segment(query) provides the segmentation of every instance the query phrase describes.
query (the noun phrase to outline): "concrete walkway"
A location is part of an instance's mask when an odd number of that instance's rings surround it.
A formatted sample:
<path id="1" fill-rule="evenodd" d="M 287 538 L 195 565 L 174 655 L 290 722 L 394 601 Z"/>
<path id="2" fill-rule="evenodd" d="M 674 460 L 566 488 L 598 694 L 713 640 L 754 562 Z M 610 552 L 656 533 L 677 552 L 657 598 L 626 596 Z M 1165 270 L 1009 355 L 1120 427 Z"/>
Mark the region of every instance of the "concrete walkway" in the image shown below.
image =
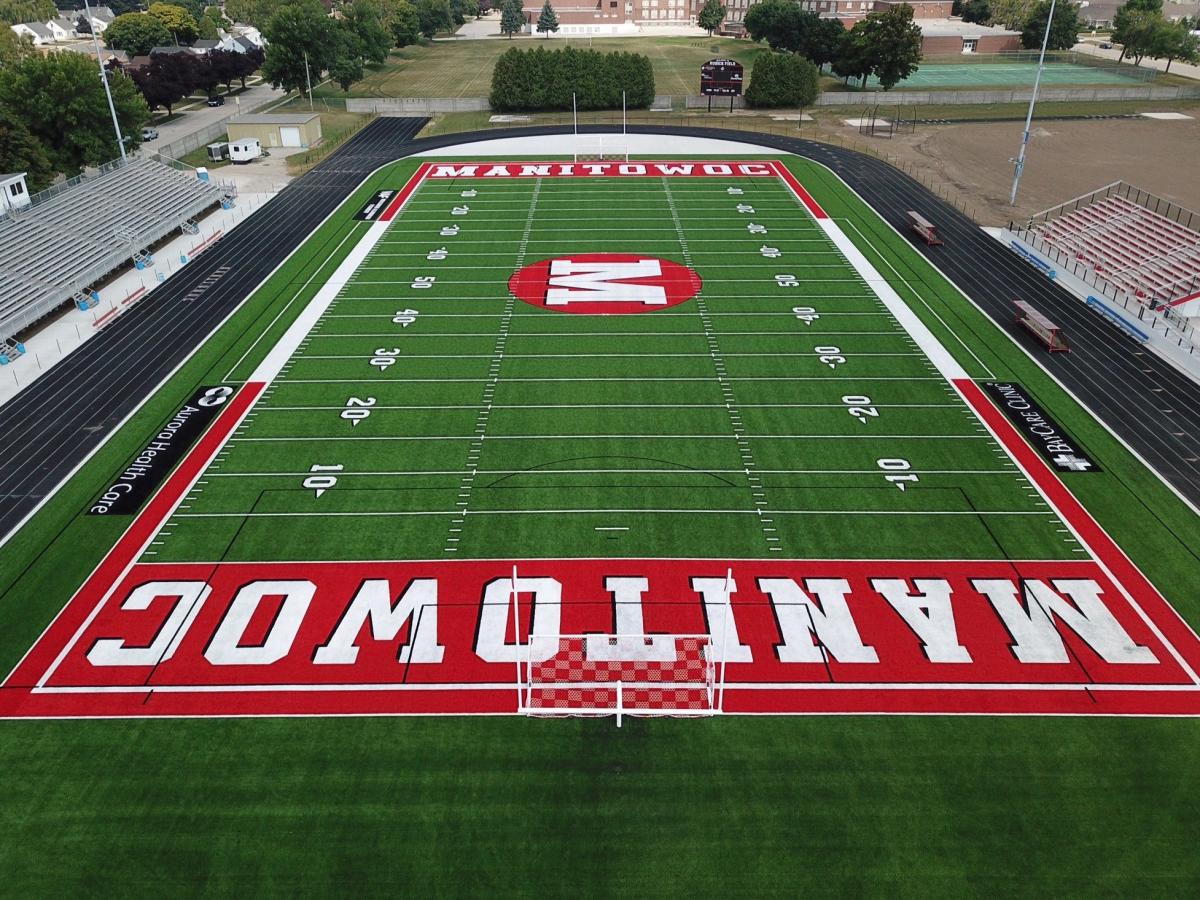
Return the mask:
<path id="1" fill-rule="evenodd" d="M 281 100 L 286 97 L 286 92 L 274 88 L 263 80 L 237 95 L 228 96 L 225 106 L 209 107 L 202 101 L 177 107 L 177 111 L 183 112 L 178 118 L 164 124 L 155 126 L 159 132 L 159 138 L 143 145 L 147 151 L 152 152 L 158 147 L 173 143 L 226 117 L 237 114 L 243 108 L 249 109 L 276 99 Z"/>

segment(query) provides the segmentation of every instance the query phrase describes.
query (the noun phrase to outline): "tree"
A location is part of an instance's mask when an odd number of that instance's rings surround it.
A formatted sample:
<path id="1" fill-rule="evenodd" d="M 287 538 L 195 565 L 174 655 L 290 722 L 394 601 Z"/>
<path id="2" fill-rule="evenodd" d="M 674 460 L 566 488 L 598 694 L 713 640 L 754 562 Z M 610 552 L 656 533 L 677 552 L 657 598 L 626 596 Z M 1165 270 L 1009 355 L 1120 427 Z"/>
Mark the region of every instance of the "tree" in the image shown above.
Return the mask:
<path id="1" fill-rule="evenodd" d="M 0 27 L 0 70 L 16 65 L 37 53 L 36 47 L 28 36 L 15 34 L 9 27 Z"/>
<path id="2" fill-rule="evenodd" d="M 1126 56 L 1133 56 L 1138 65 L 1144 56 L 1152 50 L 1160 39 L 1159 31 L 1162 20 L 1162 0 L 1131 0 L 1118 9 L 1113 20 L 1113 41 L 1122 45 L 1122 51 L 1118 61 L 1123 61 Z"/>
<path id="3" fill-rule="evenodd" d="M 56 17 L 58 13 L 53 0 L 0 0 L 0 24 L 9 25 L 30 22 L 45 22 Z"/>
<path id="4" fill-rule="evenodd" d="M 0 107 L 0 172 L 25 172 L 27 186 L 31 193 L 43 190 L 50 185 L 55 175 L 53 166 L 39 143 L 20 120 L 7 109 Z"/>
<path id="5" fill-rule="evenodd" d="M 130 57 L 147 55 L 154 46 L 165 46 L 172 43 L 172 35 L 160 19 L 147 14 L 127 13 L 118 16 L 110 23 L 103 33 L 104 42 L 109 48 L 122 50 Z"/>
<path id="6" fill-rule="evenodd" d="M 807 46 L 802 50 L 802 54 L 816 64 L 819 68 L 837 59 L 841 53 L 847 33 L 846 29 L 837 18 L 819 19 L 809 38 Z"/>
<path id="7" fill-rule="evenodd" d="M 917 70 L 921 57 L 922 36 L 920 28 L 913 22 L 913 8 L 906 4 L 891 7 L 885 12 L 870 14 L 856 24 L 850 33 L 860 32 L 858 42 L 865 52 L 870 69 L 886 92 Z"/>
<path id="8" fill-rule="evenodd" d="M 309 80 L 318 81 L 321 74 L 333 59 L 333 22 L 327 15 L 319 0 L 298 0 L 282 7 L 271 20 L 265 31 L 268 47 L 262 67 L 262 76 L 274 86 L 289 90 L 306 91 Z"/>
<path id="9" fill-rule="evenodd" d="M 163 24 L 174 37 L 175 42 L 182 44 L 189 45 L 193 43 L 198 39 L 199 31 L 196 19 L 184 7 L 166 3 L 151 3 L 146 14 L 157 19 Z"/>
<path id="10" fill-rule="evenodd" d="M 92 26 L 90 21 L 84 14 L 80 14 L 75 18 L 74 27 L 77 34 L 86 34 L 90 35 L 92 32 Z"/>
<path id="11" fill-rule="evenodd" d="M 705 29 L 710 37 L 725 19 L 726 13 L 725 7 L 721 5 L 720 0 L 706 0 L 698 15 L 697 23 L 701 28 Z"/>
<path id="12" fill-rule="evenodd" d="M 406 0 L 399 0 L 392 9 L 390 19 L 390 29 L 395 47 L 400 48 L 416 43 L 421 35 L 418 13 L 412 4 Z"/>
<path id="13" fill-rule="evenodd" d="M 384 26 L 384 12 L 375 0 L 356 0 L 342 7 L 342 22 L 358 40 L 358 54 L 362 59 L 379 64 L 385 62 L 393 43 L 392 33 Z"/>
<path id="14" fill-rule="evenodd" d="M 1082 27 L 1079 17 L 1079 7 L 1065 0 L 1056 4 L 1046 50 L 1061 50 L 1070 49 L 1078 40 L 1078 35 Z M 1033 8 L 1025 22 L 1021 37 L 1022 46 L 1027 49 L 1040 49 L 1045 34 L 1051 6 L 1051 0 L 1045 0 Z"/>
<path id="15" fill-rule="evenodd" d="M 754 41 L 765 41 L 774 50 L 797 51 L 799 48 L 803 14 L 797 3 L 792 0 L 765 0 L 749 8 L 743 19 L 745 30 Z"/>
<path id="16" fill-rule="evenodd" d="M 1200 61 L 1200 39 L 1190 33 L 1189 24 L 1185 21 L 1174 23 L 1164 21 L 1160 24 L 1149 53 L 1155 59 L 1167 59 L 1165 72 L 1169 72 L 1171 63 L 1178 58 L 1189 63 Z"/>
<path id="17" fill-rule="evenodd" d="M 119 152 L 102 83 L 97 76 L 95 61 L 84 55 L 66 52 L 34 57 L 0 73 L 0 106 L 6 107 L 15 118 L 23 122 L 56 171 L 73 176 L 85 165 L 99 165 L 117 157 Z M 140 141 L 140 129 L 149 119 L 149 109 L 134 83 L 118 71 L 107 76 L 122 133 L 134 148 Z"/>
<path id="18" fill-rule="evenodd" d="M 197 21 L 199 37 L 205 40 L 216 40 L 219 36 L 219 29 L 224 27 L 225 21 L 219 7 L 211 6 L 204 9 Z"/>
<path id="19" fill-rule="evenodd" d="M 353 83 L 362 79 L 364 71 L 363 64 L 363 50 L 362 43 L 352 27 L 342 20 L 332 29 L 331 57 L 328 67 L 329 77 L 341 87 L 344 92 L 348 92 Z"/>
<path id="20" fill-rule="evenodd" d="M 141 0 L 107 0 L 106 4 L 114 15 L 118 15 L 141 11 L 143 5 Z"/>
<path id="21" fill-rule="evenodd" d="M 1010 30 L 1022 28 L 1037 0 L 990 0 L 991 16 L 991 25 L 1001 25 Z"/>
<path id="22" fill-rule="evenodd" d="M 255 26 L 264 30 L 270 22 L 288 0 L 226 0 L 224 7 L 225 13 L 231 20 Z"/>
<path id="23" fill-rule="evenodd" d="M 872 58 L 871 49 L 865 39 L 864 31 L 856 23 L 855 27 L 845 34 L 838 57 L 832 61 L 832 71 L 848 83 L 851 78 L 859 79 L 863 86 L 872 70 Z"/>
<path id="24" fill-rule="evenodd" d="M 992 11 L 988 0 L 967 0 L 962 6 L 961 14 L 962 20 L 967 23 L 987 24 L 992 17 Z"/>
<path id="25" fill-rule="evenodd" d="M 417 13 L 420 33 L 428 39 L 432 40 L 438 33 L 451 29 L 452 21 L 450 6 L 448 0 L 415 0 L 415 8 Z"/>
<path id="26" fill-rule="evenodd" d="M 551 33 L 557 32 L 559 28 L 557 16 L 549 0 L 544 0 L 537 24 L 537 29 L 546 35 L 547 40 Z M 710 0 L 710 2 L 715 2 L 715 0 Z"/>
<path id="27" fill-rule="evenodd" d="M 190 53 L 155 54 L 148 65 L 132 75 L 150 110 L 162 106 L 170 116 L 174 105 L 191 94 L 200 84 L 199 59 Z"/>
<path id="28" fill-rule="evenodd" d="M 232 82 L 239 77 L 242 67 L 242 53 L 217 48 L 210 51 L 208 55 L 208 62 L 215 78 L 226 85 L 227 91 L 232 91 Z"/>
<path id="29" fill-rule="evenodd" d="M 236 54 L 239 58 L 239 65 L 238 76 L 243 90 L 247 87 L 246 78 L 261 68 L 265 61 L 265 53 L 261 48 L 255 47 L 245 51 L 244 53 Z"/>
<path id="30" fill-rule="evenodd" d="M 520 32 L 525 24 L 521 0 L 505 0 L 502 10 L 500 29 L 511 40 L 513 34 Z"/>
<path id="31" fill-rule="evenodd" d="M 797 54 L 787 53 L 765 52 L 758 55 L 753 66 L 751 81 L 746 93 L 746 101 L 749 106 L 757 108 L 802 107 L 810 106 L 815 100 L 819 92 L 819 74 L 815 64 Z"/>

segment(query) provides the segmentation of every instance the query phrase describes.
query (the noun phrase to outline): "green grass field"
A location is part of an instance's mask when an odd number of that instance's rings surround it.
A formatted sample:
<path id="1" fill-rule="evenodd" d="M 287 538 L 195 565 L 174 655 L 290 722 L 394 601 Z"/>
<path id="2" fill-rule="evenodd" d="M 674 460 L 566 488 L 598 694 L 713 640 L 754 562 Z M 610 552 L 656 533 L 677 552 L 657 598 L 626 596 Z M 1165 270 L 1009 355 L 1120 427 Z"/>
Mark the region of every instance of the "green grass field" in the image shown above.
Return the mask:
<path id="1" fill-rule="evenodd" d="M 824 558 L 1076 559 L 1080 551 L 880 300 L 777 180 L 741 184 L 742 195 L 711 179 L 529 180 L 504 183 L 426 182 L 361 265 L 142 561 L 682 556 Z M 1200 861 L 1193 851 L 1197 730 L 1195 719 L 815 716 L 798 718 L 725 717 L 693 720 L 530 720 L 522 718 L 321 718 L 0 722 L 4 890 L 11 895 L 393 893 L 633 896 L 741 894 L 771 896 L 1195 895 Z M 13 668 L 129 523 L 82 512 L 198 386 L 246 381 L 371 226 L 351 216 L 376 190 L 400 188 L 417 164 L 405 161 L 376 173 L 4 548 L 0 575 L 0 669 Z M 1104 468 L 1068 486 L 1193 626 L 1200 621 L 1196 516 L 833 175 L 813 162 L 786 163 L 903 302 L 971 377 L 1021 381 Z M 687 263 L 705 278 L 701 297 L 649 314 L 605 317 L 557 313 L 514 299 L 505 286 L 514 270 L 542 259 L 589 252 L 634 252 Z M 878 459 L 906 459 L 921 483 L 902 493 L 885 480 Z M 302 484 L 314 464 L 344 466 L 322 497 Z M 746 242 L 749 221 L 768 229 L 761 240 L 786 254 L 773 260 Z M 797 276 L 798 288 L 777 286 L 780 271 Z M 482 394 L 502 353 L 493 397 Z M 779 514 L 764 526 L 757 499 Z M 355 426 L 341 413 L 370 408 Z"/>
<path id="2" fill-rule="evenodd" d="M 714 57 L 730 57 L 742 62 L 748 71 L 762 45 L 727 38 L 656 37 L 652 38 L 556 38 L 552 41 L 514 40 L 466 40 L 456 43 L 443 41 L 394 51 L 382 67 L 367 67 L 368 75 L 350 88 L 349 97 L 485 97 L 490 93 L 492 71 L 497 58 L 510 48 L 531 49 L 537 45 L 554 49 L 569 46 L 607 52 L 636 52 L 648 56 L 652 61 L 657 94 L 681 95 L 698 94 L 700 65 Z M 328 84 L 314 90 L 317 97 L 341 98 L 347 95 L 334 85 Z"/>

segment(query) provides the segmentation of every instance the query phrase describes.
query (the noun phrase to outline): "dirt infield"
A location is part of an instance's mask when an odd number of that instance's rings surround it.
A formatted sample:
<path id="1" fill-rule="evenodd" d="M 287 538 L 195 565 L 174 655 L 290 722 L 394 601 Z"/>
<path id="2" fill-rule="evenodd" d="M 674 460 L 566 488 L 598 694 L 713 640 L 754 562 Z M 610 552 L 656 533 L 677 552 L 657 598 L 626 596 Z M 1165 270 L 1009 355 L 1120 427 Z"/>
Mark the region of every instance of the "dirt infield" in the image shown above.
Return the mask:
<path id="1" fill-rule="evenodd" d="M 1034 122 L 1017 208 L 1008 205 L 1014 167 L 1010 161 L 1020 148 L 1021 122 L 919 126 L 915 134 L 887 140 L 872 139 L 871 146 L 918 169 L 926 181 L 935 180 L 954 186 L 961 206 L 966 204 L 982 225 L 999 225 L 1037 212 L 1120 179 L 1193 210 L 1200 209 L 1200 103 L 1195 109 L 1184 110 L 1193 120 L 1114 119 Z"/>

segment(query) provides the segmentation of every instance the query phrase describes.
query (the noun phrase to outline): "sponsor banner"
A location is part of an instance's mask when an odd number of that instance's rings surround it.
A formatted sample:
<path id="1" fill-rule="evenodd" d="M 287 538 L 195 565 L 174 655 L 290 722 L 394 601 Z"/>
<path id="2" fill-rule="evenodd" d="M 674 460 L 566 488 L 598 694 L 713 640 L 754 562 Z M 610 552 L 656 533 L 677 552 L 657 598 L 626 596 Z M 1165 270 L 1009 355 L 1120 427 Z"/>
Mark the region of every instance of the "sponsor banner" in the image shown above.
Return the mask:
<path id="1" fill-rule="evenodd" d="M 713 162 L 697 161 L 663 162 L 656 161 L 638 162 L 598 161 L 594 162 L 468 163 L 433 163 L 426 178 L 437 180 L 460 178 L 535 178 L 592 177 L 777 177 L 774 163 L 767 161 L 727 161 Z"/>
<path id="2" fill-rule="evenodd" d="M 197 438 L 215 418 L 235 389 L 227 386 L 201 387 L 141 450 L 125 469 L 101 494 L 88 509 L 87 515 L 121 516 L 134 514 L 158 488 Z"/>
<path id="3" fill-rule="evenodd" d="M 1103 470 L 1087 454 L 1075 440 L 1036 403 L 1021 385 L 1010 382 L 982 382 L 980 386 L 1046 462 L 1058 473 L 1098 472 Z"/>
<path id="4" fill-rule="evenodd" d="M 0 689 L 0 716 L 515 712 L 517 667 L 531 635 L 591 634 L 608 665 L 645 660 L 646 640 L 624 643 L 609 636 L 650 635 L 669 660 L 670 635 L 710 635 L 713 660 L 724 674 L 726 712 L 1200 712 L 1200 690 L 1170 639 L 1091 561 L 847 561 L 585 560 L 316 563 L 138 564 L 93 608 L 60 617 Z M 532 643 L 553 655 L 555 641 Z"/>
<path id="5" fill-rule="evenodd" d="M 396 195 L 396 190 L 380 190 L 354 215 L 355 220 L 366 221 L 374 221 L 386 209 L 389 202 Z"/>

